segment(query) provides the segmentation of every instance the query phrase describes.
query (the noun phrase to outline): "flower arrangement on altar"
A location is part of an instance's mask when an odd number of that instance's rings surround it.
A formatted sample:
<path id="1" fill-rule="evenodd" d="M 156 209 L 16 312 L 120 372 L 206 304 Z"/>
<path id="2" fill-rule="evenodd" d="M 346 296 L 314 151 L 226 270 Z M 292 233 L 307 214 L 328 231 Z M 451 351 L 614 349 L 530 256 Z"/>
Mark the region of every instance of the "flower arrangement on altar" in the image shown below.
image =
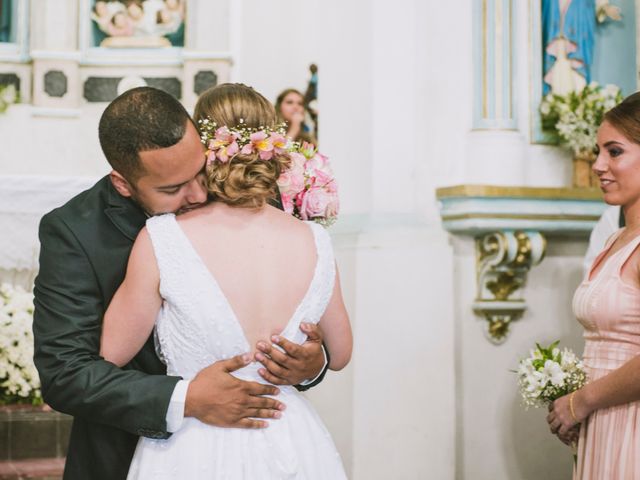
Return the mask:
<path id="1" fill-rule="evenodd" d="M 33 294 L 20 287 L 2 283 L 0 287 L 0 329 L 2 333 L 0 337 L 0 405 L 7 404 L 26 403 L 36 405 L 42 404 L 39 376 L 33 362 L 33 337 L 32 328 L 34 307 L 33 302 Z"/>
<path id="2" fill-rule="evenodd" d="M 339 209 L 339 202 L 337 184 L 328 159 L 325 155 L 321 154 L 313 144 L 294 142 L 286 137 L 286 124 L 281 124 L 271 127 L 250 128 L 242 122 L 239 126 L 232 128 L 226 126 L 218 127 L 216 123 L 208 119 L 200 120 L 201 139 L 207 148 L 207 163 L 220 162 L 225 163 L 230 161 L 238 154 L 248 155 L 257 154 L 263 161 L 269 161 L 276 155 L 288 155 L 291 161 L 290 167 L 282 173 L 277 182 L 285 212 L 304 220 L 312 220 L 326 227 L 336 222 Z"/>
<path id="3" fill-rule="evenodd" d="M 565 348 L 561 351 L 558 347 L 559 342 L 557 340 L 545 349 L 536 343 L 536 348 L 530 351 L 530 356 L 520 361 L 517 372 L 518 382 L 523 403 L 527 407 L 545 407 L 555 400 L 584 386 L 587 378 L 582 361 L 569 349 Z"/>
<path id="4" fill-rule="evenodd" d="M 10 84 L 8 85 L 0 85 L 0 113 L 4 113 L 10 105 L 17 103 L 18 99 L 18 94 L 15 85 Z"/>
<path id="5" fill-rule="evenodd" d="M 560 144 L 572 150 L 574 154 L 578 155 L 586 151 L 593 151 L 598 127 L 602 121 L 604 114 L 609 110 L 621 102 L 623 98 L 619 87 L 612 85 L 601 86 L 595 82 L 591 82 L 580 92 L 571 92 L 565 95 L 559 95 L 551 93 L 545 96 L 540 106 L 543 129 L 555 134 Z"/>
<path id="6" fill-rule="evenodd" d="M 574 165 L 574 186 L 594 186 L 591 177 L 590 167 L 595 160 L 594 147 L 596 142 L 597 130 L 606 112 L 621 102 L 623 98 L 619 87 L 612 85 L 601 86 L 596 82 L 592 82 L 578 92 L 572 91 L 564 95 L 550 93 L 543 98 L 540 106 L 540 110 L 543 129 L 553 135 L 556 142 L 570 150 L 573 154 L 576 162 L 583 162 Z"/>

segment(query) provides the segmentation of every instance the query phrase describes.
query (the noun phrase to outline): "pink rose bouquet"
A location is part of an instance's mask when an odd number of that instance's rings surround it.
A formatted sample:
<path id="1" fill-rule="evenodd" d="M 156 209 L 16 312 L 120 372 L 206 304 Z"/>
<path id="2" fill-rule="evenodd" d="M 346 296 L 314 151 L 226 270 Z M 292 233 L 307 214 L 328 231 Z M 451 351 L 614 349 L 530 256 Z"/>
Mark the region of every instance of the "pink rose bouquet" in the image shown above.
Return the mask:
<path id="1" fill-rule="evenodd" d="M 280 190 L 283 206 L 285 211 L 303 220 L 313 220 L 325 226 L 329 226 L 335 222 L 339 209 L 339 200 L 336 182 L 327 157 L 322 154 L 311 144 L 303 143 L 302 145 L 294 144 L 290 152 L 291 166 L 287 171 L 283 172 L 278 181 L 278 186 Z"/>

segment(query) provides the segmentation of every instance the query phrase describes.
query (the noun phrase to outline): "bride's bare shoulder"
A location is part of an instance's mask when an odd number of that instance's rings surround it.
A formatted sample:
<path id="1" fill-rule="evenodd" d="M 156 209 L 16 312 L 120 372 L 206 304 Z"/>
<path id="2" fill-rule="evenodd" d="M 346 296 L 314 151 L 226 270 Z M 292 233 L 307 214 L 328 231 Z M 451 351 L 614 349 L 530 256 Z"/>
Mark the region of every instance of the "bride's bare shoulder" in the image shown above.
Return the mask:
<path id="1" fill-rule="evenodd" d="M 275 222 L 278 226 L 278 227 L 290 229 L 293 231 L 305 232 L 309 230 L 308 226 L 304 222 L 290 214 L 287 213 L 277 208 L 271 206 L 267 206 L 269 217 L 269 222 Z"/>

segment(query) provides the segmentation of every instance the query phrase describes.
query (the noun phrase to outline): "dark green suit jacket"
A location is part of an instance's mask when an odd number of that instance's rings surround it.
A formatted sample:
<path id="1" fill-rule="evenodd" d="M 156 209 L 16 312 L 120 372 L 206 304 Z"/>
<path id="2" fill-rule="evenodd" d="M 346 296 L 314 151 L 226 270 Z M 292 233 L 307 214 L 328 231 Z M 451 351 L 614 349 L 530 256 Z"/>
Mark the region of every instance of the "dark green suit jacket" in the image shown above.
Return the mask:
<path id="1" fill-rule="evenodd" d="M 124 277 L 128 259 L 133 242 L 146 220 L 145 214 L 135 203 L 116 192 L 107 176 L 94 186 L 42 218 L 39 232 L 41 247 L 39 272 L 35 284 L 35 305 L 34 322 L 35 352 L 34 359 L 42 381 L 42 390 L 45 401 L 55 409 L 74 416 L 64 478 L 83 480 L 108 480 L 125 479 L 138 437 L 167 438 L 166 413 L 173 390 L 179 378 L 166 376 L 166 367 L 157 359 L 152 338 L 123 370 L 99 357 L 101 328 L 104 311 Z"/>
<path id="2" fill-rule="evenodd" d="M 166 376 L 166 369 L 156 355 L 152 337 L 126 368 L 121 369 L 99 357 L 101 329 L 103 314 L 124 277 L 128 259 L 134 240 L 146 221 L 145 213 L 133 202 L 117 193 L 107 176 L 93 187 L 43 217 L 39 232 L 41 247 L 39 272 L 34 287 L 35 299 L 34 325 L 35 349 L 34 359 L 42 382 L 44 400 L 55 409 L 74 416 L 64 476 L 65 480 L 112 480 L 125 479 L 139 436 L 167 439 L 166 415 L 171 396 L 179 378 Z M 305 390 L 321 382 L 326 368 L 317 380 L 298 390 Z M 273 205 L 282 209 L 279 195 Z"/>

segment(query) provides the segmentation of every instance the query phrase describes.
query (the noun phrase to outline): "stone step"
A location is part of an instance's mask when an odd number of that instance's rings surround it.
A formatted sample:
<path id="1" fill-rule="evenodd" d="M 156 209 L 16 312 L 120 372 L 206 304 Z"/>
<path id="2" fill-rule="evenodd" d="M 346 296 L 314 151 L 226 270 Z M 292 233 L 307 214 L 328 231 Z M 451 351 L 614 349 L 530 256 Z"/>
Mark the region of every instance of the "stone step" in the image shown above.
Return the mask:
<path id="1" fill-rule="evenodd" d="M 62 480 L 65 458 L 40 458 L 34 459 L 7 461 L 0 462 L 0 480 L 24 480 L 28 479 L 41 480 Z"/>
<path id="2" fill-rule="evenodd" d="M 65 457 L 72 420 L 69 416 L 53 411 L 47 406 L 36 407 L 21 405 L 13 405 L 9 406 L 0 406 L 0 462 L 13 462 L 32 459 L 55 458 L 61 458 Z"/>

